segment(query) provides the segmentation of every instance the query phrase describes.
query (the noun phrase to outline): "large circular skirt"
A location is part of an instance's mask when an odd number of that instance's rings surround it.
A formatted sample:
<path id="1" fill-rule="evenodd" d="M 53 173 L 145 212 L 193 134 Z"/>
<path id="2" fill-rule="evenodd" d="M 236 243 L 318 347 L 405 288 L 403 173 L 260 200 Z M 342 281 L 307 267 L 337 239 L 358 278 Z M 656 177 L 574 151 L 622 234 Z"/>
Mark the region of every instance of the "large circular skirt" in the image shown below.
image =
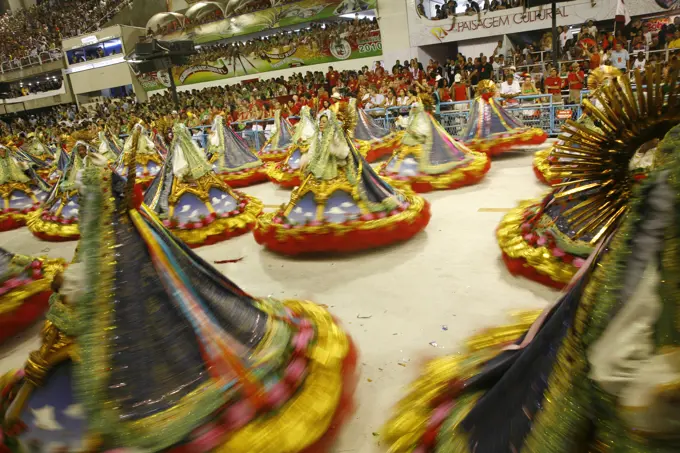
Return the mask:
<path id="1" fill-rule="evenodd" d="M 341 426 L 350 416 L 353 408 L 353 394 L 357 380 L 356 372 L 357 352 L 350 338 L 327 310 L 311 302 L 296 300 L 287 300 L 282 302 L 286 308 L 308 322 L 314 333 L 314 341 L 301 352 L 297 350 L 291 351 L 289 357 L 290 363 L 281 377 L 282 388 L 294 388 L 295 392 L 287 396 L 281 406 L 274 399 L 257 413 L 243 396 L 235 395 L 199 427 L 190 432 L 181 444 L 177 444 L 164 450 L 169 453 L 322 453 L 330 451 L 331 443 L 338 434 Z M 0 393 L 7 395 L 21 383 L 21 374 L 11 373 L 0 377 Z M 28 405 L 25 417 L 32 417 L 30 410 L 34 408 Z M 63 402 L 65 396 L 58 394 L 53 396 Z M 55 433 L 54 438 L 59 440 L 60 433 Z M 266 307 L 267 301 L 261 301 Z"/>
<path id="2" fill-rule="evenodd" d="M 262 202 L 256 198 L 243 194 L 239 192 L 240 197 L 245 203 L 240 207 L 238 212 L 225 213 L 225 217 L 218 217 L 214 215 L 207 217 L 200 222 L 196 222 L 183 228 L 178 228 L 171 224 L 166 223 L 166 227 L 178 238 L 193 248 L 207 245 L 211 245 L 247 233 L 255 226 L 257 217 L 261 214 L 263 206 Z"/>
<path id="3" fill-rule="evenodd" d="M 522 129 L 500 134 L 493 134 L 484 138 L 475 138 L 464 143 L 472 150 L 485 153 L 490 156 L 495 156 L 512 149 L 516 147 L 542 144 L 548 137 L 546 132 L 538 128 L 533 128 L 529 129 Z"/>
<path id="4" fill-rule="evenodd" d="M 558 257 L 556 250 L 544 245 L 538 245 L 535 240 L 535 235 L 529 231 L 523 232 L 523 226 L 528 209 L 540 204 L 540 200 L 523 201 L 519 206 L 513 209 L 504 216 L 499 225 L 496 233 L 499 246 L 502 252 L 503 260 L 511 274 L 524 277 L 550 287 L 561 289 L 569 282 L 578 270 L 574 263 L 578 264 L 584 259 L 560 250 Z"/>
<path id="5" fill-rule="evenodd" d="M 268 179 L 266 170 L 264 166 L 257 167 L 248 169 L 237 172 L 224 172 L 217 175 L 232 188 L 238 188 L 245 187 L 261 183 L 267 181 Z"/>
<path id="6" fill-rule="evenodd" d="M 483 154 L 477 154 L 474 160 L 464 167 L 453 168 L 448 172 L 436 175 L 431 175 L 421 174 L 410 177 L 406 177 L 386 171 L 388 161 L 381 165 L 379 173 L 381 177 L 388 179 L 390 183 L 398 187 L 409 187 L 414 191 L 418 193 L 425 193 L 437 190 L 451 190 L 466 186 L 475 184 L 481 181 L 489 170 L 491 165 L 491 159 L 487 156 Z"/>
<path id="7" fill-rule="evenodd" d="M 327 222 L 320 225 L 299 224 L 295 225 L 274 223 L 273 219 L 279 213 L 268 213 L 260 217 L 253 232 L 257 242 L 274 251 L 286 255 L 296 255 L 312 253 L 334 253 L 353 252 L 385 246 L 394 243 L 408 240 L 424 229 L 429 222 L 431 216 L 429 202 L 411 192 L 405 194 L 405 200 L 410 204 L 403 210 L 395 210 L 384 217 L 371 220 L 352 220 L 342 223 Z"/>

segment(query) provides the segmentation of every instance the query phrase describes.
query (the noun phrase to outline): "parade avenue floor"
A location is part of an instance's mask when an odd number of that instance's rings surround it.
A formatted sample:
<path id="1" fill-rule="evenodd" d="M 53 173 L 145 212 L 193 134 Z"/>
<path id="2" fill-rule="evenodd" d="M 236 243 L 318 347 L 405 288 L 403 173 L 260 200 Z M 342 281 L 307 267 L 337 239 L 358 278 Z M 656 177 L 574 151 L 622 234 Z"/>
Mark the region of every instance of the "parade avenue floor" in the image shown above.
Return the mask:
<path id="1" fill-rule="evenodd" d="M 424 195 L 432 203 L 432 219 L 425 231 L 407 243 L 350 256 L 290 259 L 265 251 L 249 234 L 196 250 L 209 262 L 242 259 L 238 262 L 214 265 L 252 295 L 308 299 L 327 306 L 350 333 L 359 349 L 359 382 L 356 394 L 356 411 L 335 445 L 334 452 L 380 452 L 378 431 L 409 383 L 416 377 L 424 359 L 457 352 L 467 336 L 485 327 L 505 323 L 512 312 L 523 309 L 541 308 L 554 301 L 558 293 L 530 281 L 511 276 L 504 267 L 495 237 L 495 228 L 504 213 L 522 200 L 541 196 L 549 189 L 538 182 L 532 171 L 533 150 L 522 150 L 495 158 L 490 171 L 480 184 L 452 191 L 436 192 Z M 17 253 L 72 258 L 77 242 L 59 243 L 40 242 L 23 228 L 0 234 L 0 246 Z M 37 326 L 0 348 L 0 373 L 20 367 L 30 351 L 38 347 Z M 268 183 L 243 190 L 261 199 L 269 211 L 288 200 L 290 192 Z"/>

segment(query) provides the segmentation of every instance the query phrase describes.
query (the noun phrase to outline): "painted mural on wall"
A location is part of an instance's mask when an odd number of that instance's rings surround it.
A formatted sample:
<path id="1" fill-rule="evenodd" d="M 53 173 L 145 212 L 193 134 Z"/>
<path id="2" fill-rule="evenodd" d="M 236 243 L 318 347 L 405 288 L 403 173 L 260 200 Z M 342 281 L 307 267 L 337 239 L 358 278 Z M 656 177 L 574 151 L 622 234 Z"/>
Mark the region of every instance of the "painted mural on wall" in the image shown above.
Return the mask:
<path id="1" fill-rule="evenodd" d="M 234 37 L 262 31 L 336 17 L 341 15 L 376 9 L 377 0 L 302 0 L 300 1 L 250 13 L 240 15 L 223 20 L 196 26 L 164 35 L 162 39 L 167 40 L 190 39 L 199 44 L 203 44 Z"/>
<path id="2" fill-rule="evenodd" d="M 266 53 L 236 56 L 227 58 L 221 57 L 212 61 L 196 63 L 172 68 L 172 75 L 177 86 L 213 81 L 283 69 L 307 66 L 359 58 L 373 57 L 382 55 L 382 46 L 380 34 L 377 30 L 364 38 L 354 39 L 350 37 L 342 38 L 330 43 L 326 48 L 319 49 L 311 44 L 304 43 L 272 49 Z M 164 89 L 170 86 L 170 75 L 166 70 L 138 76 L 140 82 L 146 91 Z"/>
<path id="3" fill-rule="evenodd" d="M 524 9 L 522 7 L 512 8 L 477 14 L 459 14 L 454 18 L 432 20 L 423 15 L 423 9 L 418 7 L 420 0 L 408 0 L 407 16 L 409 24 L 410 42 L 412 47 L 486 37 L 546 28 L 551 27 L 552 23 L 551 9 L 547 7 L 536 7 Z M 573 0 L 558 3 L 557 14 L 557 26 L 581 24 L 589 20 L 597 20 L 614 19 L 616 2 L 584 0 Z"/>

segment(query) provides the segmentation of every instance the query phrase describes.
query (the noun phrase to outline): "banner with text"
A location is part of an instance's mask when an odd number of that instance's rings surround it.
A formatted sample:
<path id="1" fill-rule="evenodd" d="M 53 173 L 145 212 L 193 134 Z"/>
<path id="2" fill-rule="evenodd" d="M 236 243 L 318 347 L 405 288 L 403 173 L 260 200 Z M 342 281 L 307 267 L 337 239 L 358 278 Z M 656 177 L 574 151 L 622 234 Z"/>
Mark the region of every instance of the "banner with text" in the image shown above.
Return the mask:
<path id="1" fill-rule="evenodd" d="M 254 75 L 271 71 L 359 58 L 373 57 L 382 55 L 382 47 L 380 33 L 376 31 L 367 37 L 356 39 L 344 38 L 334 41 L 325 49 L 319 49 L 306 43 L 297 45 L 271 49 L 258 55 L 254 54 L 226 58 L 218 57 L 213 61 L 196 63 L 172 68 L 172 75 L 177 86 L 188 85 L 248 75 Z M 170 86 L 170 75 L 166 70 L 152 73 L 144 74 L 138 76 L 140 82 L 146 91 L 164 89 Z"/>
<path id="2" fill-rule="evenodd" d="M 303 0 L 263 10 L 232 17 L 228 19 L 195 26 L 163 35 L 162 40 L 192 39 L 196 44 L 203 44 L 237 36 L 245 35 L 261 31 L 321 20 L 338 16 L 376 9 L 377 0 Z"/>
<path id="3" fill-rule="evenodd" d="M 526 9 L 519 7 L 467 15 L 461 14 L 445 19 L 430 19 L 423 15 L 423 9 L 418 9 L 418 0 L 407 0 L 407 15 L 409 24 L 410 42 L 412 47 L 448 42 L 455 42 L 463 40 L 496 36 L 500 39 L 503 35 L 552 28 L 552 17 L 551 8 L 539 6 Z M 556 18 L 557 26 L 582 24 L 590 20 L 596 21 L 614 18 L 615 11 L 610 2 L 587 0 L 558 1 Z"/>

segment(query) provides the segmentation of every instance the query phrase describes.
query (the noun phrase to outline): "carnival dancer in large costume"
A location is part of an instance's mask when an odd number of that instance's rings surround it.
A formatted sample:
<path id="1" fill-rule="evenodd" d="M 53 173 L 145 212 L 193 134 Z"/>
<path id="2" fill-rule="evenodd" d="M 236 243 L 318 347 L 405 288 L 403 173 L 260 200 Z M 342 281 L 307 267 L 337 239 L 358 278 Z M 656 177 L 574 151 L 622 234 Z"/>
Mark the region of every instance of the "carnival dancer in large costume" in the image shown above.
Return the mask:
<path id="1" fill-rule="evenodd" d="M 671 453 L 679 450 L 680 409 L 676 403 L 680 392 L 680 328 L 677 321 L 679 260 L 677 245 L 680 235 L 680 126 L 673 127 L 659 149 L 670 154 L 668 163 L 653 173 L 638 189 L 629 186 L 627 161 L 638 146 L 679 122 L 676 79 L 673 75 L 670 102 L 675 113 L 664 120 L 658 116 L 667 114 L 661 89 L 636 99 L 624 79 L 618 85 L 626 89 L 611 111 L 618 111 L 618 117 L 601 112 L 611 123 L 602 133 L 574 127 L 570 132 L 580 136 L 566 142 L 583 148 L 579 165 L 591 187 L 573 184 L 568 187 L 581 192 L 591 191 L 590 203 L 572 212 L 574 224 L 584 225 L 600 242 L 594 254 L 558 302 L 542 313 L 532 325 L 530 316 L 513 326 L 496 328 L 471 339 L 465 354 L 440 358 L 429 363 L 383 431 L 387 448 L 394 453 L 417 452 L 538 453 L 599 451 Z M 657 126 L 649 130 L 649 123 L 636 124 L 648 106 Z"/>
<path id="2" fill-rule="evenodd" d="M 290 188 L 299 186 L 302 182 L 302 173 L 301 164 L 303 155 L 308 152 L 310 144 L 316 137 L 318 133 L 317 125 L 311 115 L 311 109 L 307 106 L 303 106 L 300 112 L 300 119 L 296 125 L 293 137 L 292 142 L 288 148 L 286 158 L 281 162 L 270 165 L 268 172 L 269 179 L 273 182 L 283 187 Z"/>
<path id="3" fill-rule="evenodd" d="M 245 141 L 228 126 L 224 124 L 224 118 L 218 114 L 214 119 L 208 141 L 207 153 L 215 171 L 231 188 L 243 187 L 259 183 L 267 180 L 267 174 L 263 163 L 249 148 Z"/>
<path id="4" fill-rule="evenodd" d="M 584 201 L 585 193 L 569 193 L 564 183 L 556 183 L 552 191 L 541 200 L 528 200 L 522 202 L 503 217 L 497 229 L 497 238 L 505 264 L 512 274 L 522 276 L 558 289 L 565 286 L 592 251 L 594 244 L 589 235 L 577 236 L 578 231 L 570 225 L 565 216 L 570 210 Z M 562 176 L 573 165 L 577 164 L 578 150 L 565 145 L 566 139 L 570 138 L 571 129 L 563 132 L 551 153 L 552 173 Z M 582 128 L 601 132 L 602 122 L 587 109 L 576 124 Z M 632 160 L 628 174 L 631 184 L 640 179 L 641 169 Z M 641 153 L 654 156 L 654 141 L 648 141 L 637 150 Z M 601 107 L 602 94 L 597 90 L 592 102 L 597 107 Z M 640 159 L 644 165 L 653 165 L 653 159 Z M 567 203 L 557 203 L 557 199 L 569 198 Z M 575 181 L 580 179 L 580 173 L 576 173 Z"/>
<path id="5" fill-rule="evenodd" d="M 100 130 L 98 134 L 98 153 L 103 156 L 108 160 L 112 162 L 116 161 L 122 153 L 122 150 L 116 140 L 107 137 L 107 132 L 104 130 Z"/>
<path id="6" fill-rule="evenodd" d="M 136 173 L 138 182 L 143 188 L 147 187 L 160 171 L 164 160 L 150 138 L 145 128 L 141 123 L 136 123 L 132 129 L 133 131 L 139 128 L 141 133 L 136 152 L 137 171 Z M 122 176 L 126 176 L 132 152 L 132 135 L 130 135 L 124 145 L 123 151 L 118 160 L 118 167 L 116 171 Z"/>
<path id="7" fill-rule="evenodd" d="M 542 183 L 549 185 L 558 184 L 560 181 L 551 169 L 551 163 L 555 163 L 559 160 L 554 156 L 550 156 L 555 146 L 551 145 L 546 148 L 536 152 L 533 161 L 533 169 L 536 176 Z M 621 75 L 621 71 L 613 66 L 600 66 L 588 74 L 588 90 L 594 94 L 596 90 L 604 85 L 610 80 Z M 581 122 L 586 121 L 593 121 L 586 115 L 581 116 L 577 121 Z M 570 159 L 566 157 L 562 157 L 559 162 L 566 163 Z"/>
<path id="8" fill-rule="evenodd" d="M 145 196 L 146 204 L 157 213 L 167 227 L 179 238 L 192 247 L 216 243 L 248 232 L 255 224 L 256 218 L 262 210 L 262 203 L 255 198 L 233 190 L 215 173 L 202 152 L 191 138 L 191 134 L 185 124 L 177 123 L 173 128 L 173 138 L 165 164 L 146 192 Z"/>
<path id="9" fill-rule="evenodd" d="M 381 165 L 379 173 L 381 177 L 386 177 L 398 184 L 410 186 L 415 192 L 427 192 L 439 189 L 453 189 L 479 182 L 489 170 L 492 161 L 487 155 L 469 150 L 463 143 L 453 139 L 430 113 L 432 99 L 424 98 L 411 109 L 408 125 L 400 145 L 389 160 Z"/>
<path id="10" fill-rule="evenodd" d="M 0 195 L 3 205 L 0 214 L 0 231 L 6 231 L 18 228 L 26 224 L 29 216 L 36 212 L 43 201 L 47 198 L 50 188 L 40 177 L 25 164 L 18 162 L 13 155 L 13 151 L 4 146 L 0 145 Z M 22 165 L 26 167 L 24 171 Z"/>
<path id="11" fill-rule="evenodd" d="M 47 241 L 57 242 L 75 240 L 79 239 L 79 206 L 80 202 L 77 185 L 77 176 L 84 168 L 93 163 L 93 159 L 99 165 L 105 165 L 106 161 L 103 156 L 95 156 L 96 150 L 85 142 L 77 141 L 74 146 L 63 174 L 57 181 L 41 208 L 31 214 L 27 222 L 28 228 L 32 234 L 41 239 Z M 102 158 L 105 162 L 99 162 Z"/>
<path id="12" fill-rule="evenodd" d="M 333 111 L 325 111 L 319 121 L 320 134 L 312 141 L 309 151 L 303 156 L 304 179 L 300 187 L 294 191 L 288 204 L 281 207 L 277 212 L 261 216 L 254 231 L 257 242 L 277 252 L 290 255 L 319 252 L 346 252 L 374 248 L 409 239 L 422 230 L 430 220 L 430 206 L 425 200 L 409 191 L 403 192 L 396 190 L 380 178 L 357 151 L 347 133 L 352 127 L 352 113 L 344 103 L 338 110 L 339 120 Z"/>
<path id="13" fill-rule="evenodd" d="M 356 97 L 349 100 L 350 107 L 356 116 L 356 127 L 349 133 L 356 143 L 359 151 L 369 163 L 374 162 L 385 156 L 389 156 L 401 144 L 402 132 L 393 132 L 376 124 L 372 117 L 366 113 L 363 109 L 358 108 Z"/>
<path id="14" fill-rule="evenodd" d="M 56 274 L 64 268 L 64 260 L 32 257 L 14 254 L 0 247 L 0 343 L 14 336 L 28 327 L 42 316 L 48 308 L 48 300 L 51 293 L 51 283 Z"/>
<path id="15" fill-rule="evenodd" d="M 53 164 L 55 159 L 54 154 L 46 144 L 41 141 L 39 136 L 32 132 L 28 134 L 26 143 L 20 148 L 29 155 L 43 162 L 49 166 Z"/>
<path id="16" fill-rule="evenodd" d="M 492 157 L 519 146 L 536 145 L 543 143 L 547 138 L 547 134 L 542 129 L 526 127 L 522 123 L 507 112 L 494 98 L 497 92 L 495 83 L 489 80 L 483 80 L 477 86 L 475 99 L 471 104 L 470 116 L 467 124 L 460 139 L 472 150 L 485 153 Z"/>
<path id="17" fill-rule="evenodd" d="M 78 445 L 78 451 L 103 452 L 112 450 L 179 453 L 229 452 L 234 453 L 301 453 L 325 451 L 350 409 L 356 354 L 350 339 L 323 307 L 304 301 L 252 297 L 211 266 L 162 226 L 133 189 L 134 176 L 127 182 L 107 169 L 87 168 L 84 173 L 82 238 L 77 262 L 68 267 L 58 294 L 53 295 L 41 347 L 30 355 L 23 371 L 0 378 L 0 421 L 4 443 L 13 451 L 48 444 Z M 53 408 L 51 424 L 65 429 L 46 429 L 39 416 Z"/>
<path id="18" fill-rule="evenodd" d="M 277 109 L 275 112 L 274 124 L 274 128 L 270 136 L 258 152 L 257 155 L 262 161 L 269 162 L 278 162 L 282 160 L 286 157 L 288 147 L 291 143 L 293 134 L 292 131 L 292 127 L 288 121 L 281 116 L 281 111 Z"/>

